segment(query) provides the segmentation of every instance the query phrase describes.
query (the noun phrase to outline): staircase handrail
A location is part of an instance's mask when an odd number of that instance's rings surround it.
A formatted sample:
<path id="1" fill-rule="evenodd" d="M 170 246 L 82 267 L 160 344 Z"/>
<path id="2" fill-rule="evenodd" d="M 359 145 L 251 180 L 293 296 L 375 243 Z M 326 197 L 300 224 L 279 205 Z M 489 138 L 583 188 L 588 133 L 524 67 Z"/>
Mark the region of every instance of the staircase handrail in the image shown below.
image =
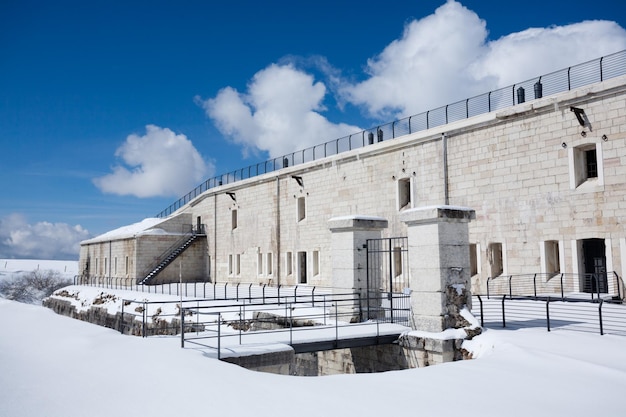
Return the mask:
<path id="1" fill-rule="evenodd" d="M 158 267 L 161 262 L 173 253 L 179 248 L 188 240 L 192 237 L 198 234 L 195 228 L 191 227 L 188 231 L 184 233 L 178 240 L 164 251 L 162 253 L 148 268 L 145 268 L 141 275 L 140 274 L 137 280 L 139 283 L 146 278 L 148 274 Z"/>

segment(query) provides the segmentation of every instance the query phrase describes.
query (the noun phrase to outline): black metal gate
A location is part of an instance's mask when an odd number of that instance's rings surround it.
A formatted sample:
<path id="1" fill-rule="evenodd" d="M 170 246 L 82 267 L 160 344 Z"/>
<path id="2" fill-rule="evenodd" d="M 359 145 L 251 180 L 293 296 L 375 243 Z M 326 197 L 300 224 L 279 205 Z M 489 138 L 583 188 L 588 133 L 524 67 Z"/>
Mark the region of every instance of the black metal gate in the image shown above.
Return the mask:
<path id="1" fill-rule="evenodd" d="M 410 308 L 408 246 L 408 239 L 404 236 L 394 238 L 368 239 L 366 243 L 367 251 L 367 300 L 366 311 L 367 319 L 404 324 L 409 326 Z"/>

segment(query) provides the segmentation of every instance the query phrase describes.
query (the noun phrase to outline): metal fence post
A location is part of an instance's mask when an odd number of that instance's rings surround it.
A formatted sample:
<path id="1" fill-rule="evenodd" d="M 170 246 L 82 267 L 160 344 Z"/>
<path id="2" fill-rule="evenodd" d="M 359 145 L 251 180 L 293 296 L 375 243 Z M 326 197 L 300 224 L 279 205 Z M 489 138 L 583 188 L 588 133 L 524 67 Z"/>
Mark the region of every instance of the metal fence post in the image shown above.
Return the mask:
<path id="1" fill-rule="evenodd" d="M 599 301 L 599 309 L 598 307 L 599 316 L 600 334 L 603 335 L 604 335 L 603 326 L 602 311 L 603 301 L 601 298 Z"/>
<path id="2" fill-rule="evenodd" d="M 124 309 L 125 301 L 126 300 L 122 299 L 121 312 L 120 329 L 120 333 L 123 334 L 124 324 Z"/>
<path id="3" fill-rule="evenodd" d="M 481 325 L 481 327 L 484 327 L 484 321 L 483 304 L 482 298 L 479 294 L 476 295 L 479 301 L 480 307 Z"/>
<path id="4" fill-rule="evenodd" d="M 502 321 L 503 327 L 506 327 L 505 314 L 505 305 L 506 295 L 503 295 L 502 302 Z"/>
<path id="5" fill-rule="evenodd" d="M 243 321 L 242 314 L 243 314 L 242 310 L 242 306 L 240 306 L 239 309 L 239 343 L 241 346 L 242 342 L 242 333 Z"/>
<path id="6" fill-rule="evenodd" d="M 293 345 L 293 307 L 289 308 L 289 325 L 290 343 L 288 344 Z"/>
<path id="7" fill-rule="evenodd" d="M 181 315 L 180 319 L 181 323 L 181 348 L 184 348 L 184 331 L 185 327 L 184 318 L 184 310 L 182 304 L 182 302 L 180 308 Z"/>
<path id="8" fill-rule="evenodd" d="M 142 317 L 142 337 L 146 338 L 146 324 L 147 308 L 147 304 L 144 300 L 144 307 Z"/>
<path id="9" fill-rule="evenodd" d="M 550 320 L 549 307 L 550 298 L 549 295 L 546 301 L 546 313 L 547 327 L 547 331 L 550 332 L 551 330 Z"/>
<path id="10" fill-rule="evenodd" d="M 334 304 L 335 308 L 335 324 L 336 342 L 336 347 L 338 344 L 338 303 L 336 300 Z"/>
<path id="11" fill-rule="evenodd" d="M 604 81 L 603 78 L 603 58 L 605 57 L 601 57 L 599 62 L 600 64 L 600 81 Z"/>
<path id="12" fill-rule="evenodd" d="M 219 361 L 221 358 L 221 317 L 221 313 L 218 313 L 218 345 L 217 349 L 218 353 L 217 355 Z"/>

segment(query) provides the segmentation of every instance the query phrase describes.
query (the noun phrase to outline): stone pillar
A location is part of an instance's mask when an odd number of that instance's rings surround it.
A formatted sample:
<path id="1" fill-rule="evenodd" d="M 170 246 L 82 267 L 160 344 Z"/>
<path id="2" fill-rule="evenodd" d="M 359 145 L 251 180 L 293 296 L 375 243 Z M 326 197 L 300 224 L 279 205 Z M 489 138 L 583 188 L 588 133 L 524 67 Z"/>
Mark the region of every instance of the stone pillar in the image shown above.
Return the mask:
<path id="1" fill-rule="evenodd" d="M 362 302 L 366 301 L 367 277 L 367 256 L 366 243 L 367 239 L 376 239 L 381 238 L 381 231 L 388 227 L 388 222 L 385 218 L 364 216 L 346 216 L 329 219 L 329 228 L 332 234 L 331 239 L 332 267 L 332 285 L 335 292 L 358 291 L 361 295 Z M 352 309 L 355 320 L 358 315 L 359 307 L 356 303 Z M 346 311 L 339 311 L 345 314 Z"/>
<path id="2" fill-rule="evenodd" d="M 400 213 L 400 220 L 407 224 L 408 237 L 411 298 L 411 305 L 413 317 L 413 327 L 417 330 L 432 332 L 440 332 L 446 329 L 464 327 L 466 321 L 457 313 L 466 305 L 471 308 L 469 241 L 468 222 L 475 218 L 475 211 L 468 208 L 441 205 L 412 209 Z"/>

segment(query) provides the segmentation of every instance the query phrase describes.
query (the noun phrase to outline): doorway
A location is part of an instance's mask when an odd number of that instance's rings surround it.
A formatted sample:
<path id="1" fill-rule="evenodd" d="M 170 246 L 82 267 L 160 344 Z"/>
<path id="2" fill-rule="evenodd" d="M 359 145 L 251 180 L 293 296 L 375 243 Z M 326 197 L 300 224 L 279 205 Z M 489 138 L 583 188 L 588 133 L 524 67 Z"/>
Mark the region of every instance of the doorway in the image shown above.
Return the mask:
<path id="1" fill-rule="evenodd" d="M 301 251 L 299 252 L 298 253 L 298 283 L 302 284 L 306 284 L 307 282 L 307 258 L 306 253 L 305 251 Z"/>
<path id="2" fill-rule="evenodd" d="M 583 281 L 581 287 L 583 292 L 594 293 L 608 293 L 608 287 L 606 265 L 606 249 L 604 239 L 599 239 L 593 238 L 591 239 L 584 239 L 582 243 L 582 249 L 584 270 Z"/>

